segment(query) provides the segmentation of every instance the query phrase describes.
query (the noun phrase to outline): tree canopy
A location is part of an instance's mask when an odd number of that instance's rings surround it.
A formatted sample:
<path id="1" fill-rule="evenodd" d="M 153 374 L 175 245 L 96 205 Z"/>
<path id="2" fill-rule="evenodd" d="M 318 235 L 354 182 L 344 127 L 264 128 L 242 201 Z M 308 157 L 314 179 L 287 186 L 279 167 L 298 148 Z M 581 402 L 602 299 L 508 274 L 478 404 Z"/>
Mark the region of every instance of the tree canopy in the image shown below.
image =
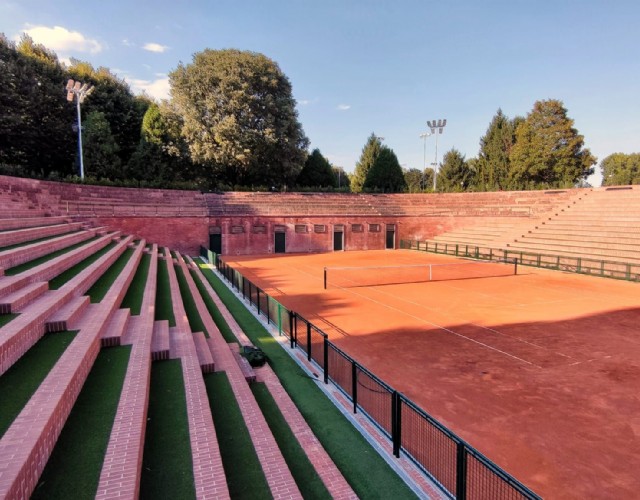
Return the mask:
<path id="1" fill-rule="evenodd" d="M 192 63 L 179 65 L 170 75 L 172 103 L 182 122 L 181 133 L 187 144 L 192 161 L 204 166 L 204 176 L 213 185 L 220 179 L 230 184 L 288 185 L 294 182 L 304 163 L 308 141 L 298 120 L 290 82 L 274 61 L 259 53 L 231 49 L 221 50 L 207 49 L 194 55 Z"/>
<path id="2" fill-rule="evenodd" d="M 397 192 L 402 192 L 406 190 L 407 186 L 402 169 L 394 152 L 388 147 L 383 145 L 373 164 L 367 174 L 363 189 L 368 191 Z"/>
<path id="3" fill-rule="evenodd" d="M 503 114 L 502 110 L 498 109 L 485 134 L 480 140 L 480 150 L 478 156 L 476 186 L 478 190 L 485 191 L 501 190 L 507 186 L 510 167 L 509 154 L 515 142 L 515 130 L 518 124 L 522 119 L 511 120 Z"/>
<path id="4" fill-rule="evenodd" d="M 544 100 L 535 102 L 533 109 L 516 129 L 516 140 L 510 152 L 509 188 L 514 189 L 527 189 L 563 187 L 571 187 L 581 180 L 593 173 L 596 159 L 584 145 L 584 139 L 573 126 L 575 122 L 567 116 L 567 111 L 560 100 Z"/>
<path id="5" fill-rule="evenodd" d="M 457 149 L 453 148 L 444 155 L 442 166 L 438 171 L 437 186 L 438 191 L 445 192 L 461 192 L 466 191 L 475 184 L 475 172 L 470 167 L 464 156 Z"/>
<path id="6" fill-rule="evenodd" d="M 382 144 L 380 138 L 373 133 L 369 137 L 362 151 L 359 161 L 356 163 L 355 170 L 351 179 L 351 188 L 353 192 L 361 192 L 365 184 L 369 171 L 372 167 L 381 150 Z"/>
<path id="7" fill-rule="evenodd" d="M 625 154 L 623 153 L 615 153 L 608 156 L 601 162 L 600 166 L 603 177 L 602 185 L 606 186 L 623 185 L 640 184 L 640 153 Z"/>

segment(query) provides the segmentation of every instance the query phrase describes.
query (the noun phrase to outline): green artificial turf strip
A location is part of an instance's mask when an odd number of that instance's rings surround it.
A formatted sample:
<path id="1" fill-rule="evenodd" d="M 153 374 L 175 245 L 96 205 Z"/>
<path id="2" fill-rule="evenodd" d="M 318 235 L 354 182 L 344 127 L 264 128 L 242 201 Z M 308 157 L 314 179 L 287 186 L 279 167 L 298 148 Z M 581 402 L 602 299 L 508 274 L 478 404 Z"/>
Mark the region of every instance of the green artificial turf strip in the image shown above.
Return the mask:
<path id="1" fill-rule="evenodd" d="M 102 467 L 126 372 L 131 346 L 120 346 L 101 350 L 87 378 L 49 459 L 31 499 L 91 499 L 95 497 Z"/>
<path id="2" fill-rule="evenodd" d="M 81 230 L 78 229 L 67 233 L 49 236 L 38 238 L 23 242 L 5 246 L 0 248 L 0 252 L 2 252 L 13 249 L 22 247 L 33 244 L 40 243 L 44 241 L 52 240 L 52 239 L 70 235 L 76 233 Z"/>
<path id="3" fill-rule="evenodd" d="M 58 289 L 78 274 L 112 249 L 116 244 L 115 242 L 111 241 L 108 245 L 94 253 L 77 264 L 73 266 L 49 281 L 49 289 L 54 290 Z"/>
<path id="4" fill-rule="evenodd" d="M 201 265 L 204 274 L 243 330 L 255 345 L 263 349 L 280 380 L 313 431 L 359 497 L 364 498 L 415 498 L 415 495 L 364 438 L 315 385 L 321 382 L 308 377 L 258 321 L 208 267 Z"/>
<path id="5" fill-rule="evenodd" d="M 132 248 L 127 248 L 118 258 L 95 282 L 89 289 L 86 294 L 90 296 L 91 303 L 97 303 L 101 302 L 113 283 L 118 277 L 128 262 L 134 252 Z"/>
<path id="6" fill-rule="evenodd" d="M 33 346 L 0 377 L 0 392 L 1 396 L 0 413 L 0 438 L 5 433 L 15 418 L 21 411 L 76 335 L 76 331 L 65 331 L 67 332 L 54 333 L 45 335 Z"/>
<path id="7" fill-rule="evenodd" d="M 303 450 L 294 434 L 284 418 L 277 404 L 274 400 L 266 385 L 262 383 L 252 383 L 251 389 L 269 426 L 302 495 L 306 499 L 324 499 L 332 497 Z"/>
<path id="8" fill-rule="evenodd" d="M 158 266 L 156 290 L 155 313 L 155 320 L 168 320 L 170 326 L 175 327 L 176 323 L 173 308 L 167 264 L 172 266 L 172 263 L 159 259 Z"/>
<path id="9" fill-rule="evenodd" d="M 176 275 L 183 303 L 190 327 L 192 332 L 203 332 L 206 337 L 209 338 L 209 333 L 206 329 L 198 311 L 197 307 L 181 267 L 175 266 Z"/>
<path id="10" fill-rule="evenodd" d="M 141 308 L 145 289 L 147 281 L 151 258 L 149 254 L 144 253 L 138 266 L 134 277 L 120 306 L 122 308 L 129 308 L 132 315 L 139 315 Z"/>
<path id="11" fill-rule="evenodd" d="M 18 314 L 14 313 L 10 313 L 8 314 L 4 314 L 0 315 L 0 328 L 2 327 L 18 316 Z"/>
<path id="12" fill-rule="evenodd" d="M 177 359 L 156 362 L 152 363 L 150 388 L 140 493 L 141 499 L 177 499 L 184 500 L 195 499 L 195 492 L 189 430 L 181 361 Z"/>
<path id="13" fill-rule="evenodd" d="M 5 275 L 10 276 L 16 275 L 53 259 L 94 241 L 100 237 L 96 236 L 89 239 L 72 245 L 24 263 L 5 270 Z"/>
<path id="14" fill-rule="evenodd" d="M 255 500 L 272 498 L 269 487 L 248 431 L 229 382 L 226 373 L 218 372 L 204 375 L 205 383 L 212 413 L 220 452 L 231 498 L 241 500 Z"/>
<path id="15" fill-rule="evenodd" d="M 215 304 L 213 300 L 196 274 L 198 272 L 191 269 L 190 272 L 195 283 L 211 316 L 226 342 L 230 343 L 238 341 Z"/>

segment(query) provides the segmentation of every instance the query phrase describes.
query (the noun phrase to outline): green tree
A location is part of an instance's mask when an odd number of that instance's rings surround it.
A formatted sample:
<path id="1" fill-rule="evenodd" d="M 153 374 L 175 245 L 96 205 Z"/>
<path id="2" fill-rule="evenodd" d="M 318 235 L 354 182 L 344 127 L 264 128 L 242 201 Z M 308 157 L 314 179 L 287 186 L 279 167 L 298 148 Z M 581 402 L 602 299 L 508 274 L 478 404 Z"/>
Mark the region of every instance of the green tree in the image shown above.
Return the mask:
<path id="1" fill-rule="evenodd" d="M 361 192 L 365 184 L 369 171 L 372 167 L 381 150 L 382 144 L 380 138 L 373 133 L 369 137 L 362 151 L 359 161 L 356 163 L 355 170 L 351 178 L 351 188 L 353 192 Z"/>
<path id="2" fill-rule="evenodd" d="M 438 191 L 445 192 L 464 192 L 474 185 L 475 181 L 475 172 L 465 160 L 464 155 L 454 148 L 453 148 L 444 155 L 442 166 L 438 173 L 437 185 Z"/>
<path id="3" fill-rule="evenodd" d="M 477 165 L 477 189 L 483 191 L 491 191 L 504 189 L 507 185 L 510 168 L 509 156 L 515 141 L 515 133 L 516 123 L 521 120 L 511 120 L 503 114 L 502 110 L 498 109 L 485 134 L 480 141 L 480 150 Z"/>
<path id="4" fill-rule="evenodd" d="M 55 54 L 24 34 L 17 46 L 0 33 L 0 163 L 7 174 L 47 176 L 56 172 L 63 175 L 72 173 L 76 145 L 72 128 L 75 108 L 66 101 L 64 91 L 66 75 Z"/>
<path id="5" fill-rule="evenodd" d="M 296 183 L 298 186 L 317 187 L 337 187 L 337 181 L 330 163 L 321 153 L 319 149 L 315 148 L 308 157 L 303 168 L 297 178 Z"/>
<path id="6" fill-rule="evenodd" d="M 395 154 L 388 146 L 382 146 L 373 164 L 369 170 L 362 190 L 371 191 L 394 192 L 402 192 L 406 190 L 407 186 L 401 167 Z"/>
<path id="7" fill-rule="evenodd" d="M 614 153 L 603 159 L 600 165 L 603 177 L 602 186 L 626 185 L 640 184 L 640 153 L 625 154 L 623 153 Z"/>
<path id="8" fill-rule="evenodd" d="M 421 192 L 423 190 L 424 182 L 424 174 L 418 169 L 413 168 L 409 169 L 403 169 L 403 173 L 408 192 L 413 193 Z"/>
<path id="9" fill-rule="evenodd" d="M 510 152 L 509 187 L 513 189 L 533 189 L 574 186 L 578 182 L 593 173 L 596 159 L 584 145 L 583 136 L 573 127 L 574 123 L 567 115 L 567 111 L 560 100 L 543 100 L 535 103 L 532 111 L 516 129 L 516 141 Z"/>
<path id="10" fill-rule="evenodd" d="M 231 184 L 287 185 L 294 182 L 304 163 L 308 141 L 298 120 L 290 82 L 275 62 L 261 54 L 233 49 L 223 50 L 207 49 L 194 55 L 192 64 L 180 64 L 170 75 L 172 104 L 182 119 L 181 133 L 187 142 L 192 161 L 206 166 L 205 175 L 213 185 L 221 178 Z"/>
<path id="11" fill-rule="evenodd" d="M 83 123 L 83 153 L 85 175 L 101 179 L 119 180 L 124 178 L 124 173 L 121 167 L 120 158 L 118 155 L 119 147 L 113 135 L 108 121 L 104 113 L 100 111 L 93 111 L 88 113 Z"/>

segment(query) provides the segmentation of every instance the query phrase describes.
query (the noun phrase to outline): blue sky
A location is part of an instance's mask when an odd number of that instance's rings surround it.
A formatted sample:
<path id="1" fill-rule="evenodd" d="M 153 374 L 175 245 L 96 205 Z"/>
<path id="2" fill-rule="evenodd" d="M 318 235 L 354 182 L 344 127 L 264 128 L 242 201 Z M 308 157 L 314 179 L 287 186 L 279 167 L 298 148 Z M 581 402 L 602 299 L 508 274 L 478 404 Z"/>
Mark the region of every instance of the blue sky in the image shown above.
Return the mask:
<path id="1" fill-rule="evenodd" d="M 564 0 L 406 1 L 353 0 L 135 1 L 72 2 L 67 0 L 0 0 L 0 31 L 14 39 L 25 31 L 58 53 L 61 59 L 76 57 L 109 68 L 129 81 L 134 90 L 144 89 L 156 98 L 168 95 L 167 75 L 179 62 L 190 63 L 193 54 L 204 49 L 235 48 L 260 52 L 276 61 L 292 83 L 301 122 L 313 148 L 317 147 L 335 164 L 352 171 L 368 136 L 375 131 L 396 153 L 401 164 L 408 168 L 423 168 L 423 141 L 418 136 L 427 129 L 426 120 L 445 118 L 449 121 L 438 141 L 439 157 L 454 146 L 469 158 L 477 156 L 480 139 L 498 108 L 510 117 L 528 114 L 537 99 L 561 99 L 588 147 L 600 160 L 614 152 L 640 152 L 640 2 L 623 0 L 595 1 Z M 428 163 L 434 161 L 434 136 L 426 141 Z"/>

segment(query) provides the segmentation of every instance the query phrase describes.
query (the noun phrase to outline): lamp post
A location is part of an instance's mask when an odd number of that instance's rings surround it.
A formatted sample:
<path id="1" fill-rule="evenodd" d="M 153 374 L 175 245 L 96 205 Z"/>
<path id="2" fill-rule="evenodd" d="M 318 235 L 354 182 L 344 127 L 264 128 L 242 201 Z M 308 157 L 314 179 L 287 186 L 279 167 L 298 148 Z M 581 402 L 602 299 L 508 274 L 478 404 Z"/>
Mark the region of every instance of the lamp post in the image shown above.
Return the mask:
<path id="1" fill-rule="evenodd" d="M 436 190 L 436 185 L 438 162 L 438 134 L 442 134 L 443 130 L 446 125 L 447 121 L 446 119 L 437 119 L 439 120 L 427 121 L 427 126 L 431 129 L 431 133 L 436 135 L 435 153 L 434 174 L 434 184 L 433 189 L 435 193 Z"/>
<path id="2" fill-rule="evenodd" d="M 426 139 L 432 135 L 433 134 L 429 132 L 425 132 L 425 133 L 420 134 L 419 138 L 423 139 L 423 165 L 422 182 L 422 186 L 423 190 L 426 186 L 425 184 L 426 166 L 427 166 L 426 159 Z"/>
<path id="3" fill-rule="evenodd" d="M 80 175 L 81 179 L 84 179 L 83 151 L 82 146 L 82 136 L 81 113 L 81 104 L 87 96 L 91 94 L 95 87 L 93 86 L 69 79 L 66 86 L 67 96 L 67 100 L 72 103 L 75 95 L 76 100 L 78 133 L 78 142 L 80 165 Z"/>

